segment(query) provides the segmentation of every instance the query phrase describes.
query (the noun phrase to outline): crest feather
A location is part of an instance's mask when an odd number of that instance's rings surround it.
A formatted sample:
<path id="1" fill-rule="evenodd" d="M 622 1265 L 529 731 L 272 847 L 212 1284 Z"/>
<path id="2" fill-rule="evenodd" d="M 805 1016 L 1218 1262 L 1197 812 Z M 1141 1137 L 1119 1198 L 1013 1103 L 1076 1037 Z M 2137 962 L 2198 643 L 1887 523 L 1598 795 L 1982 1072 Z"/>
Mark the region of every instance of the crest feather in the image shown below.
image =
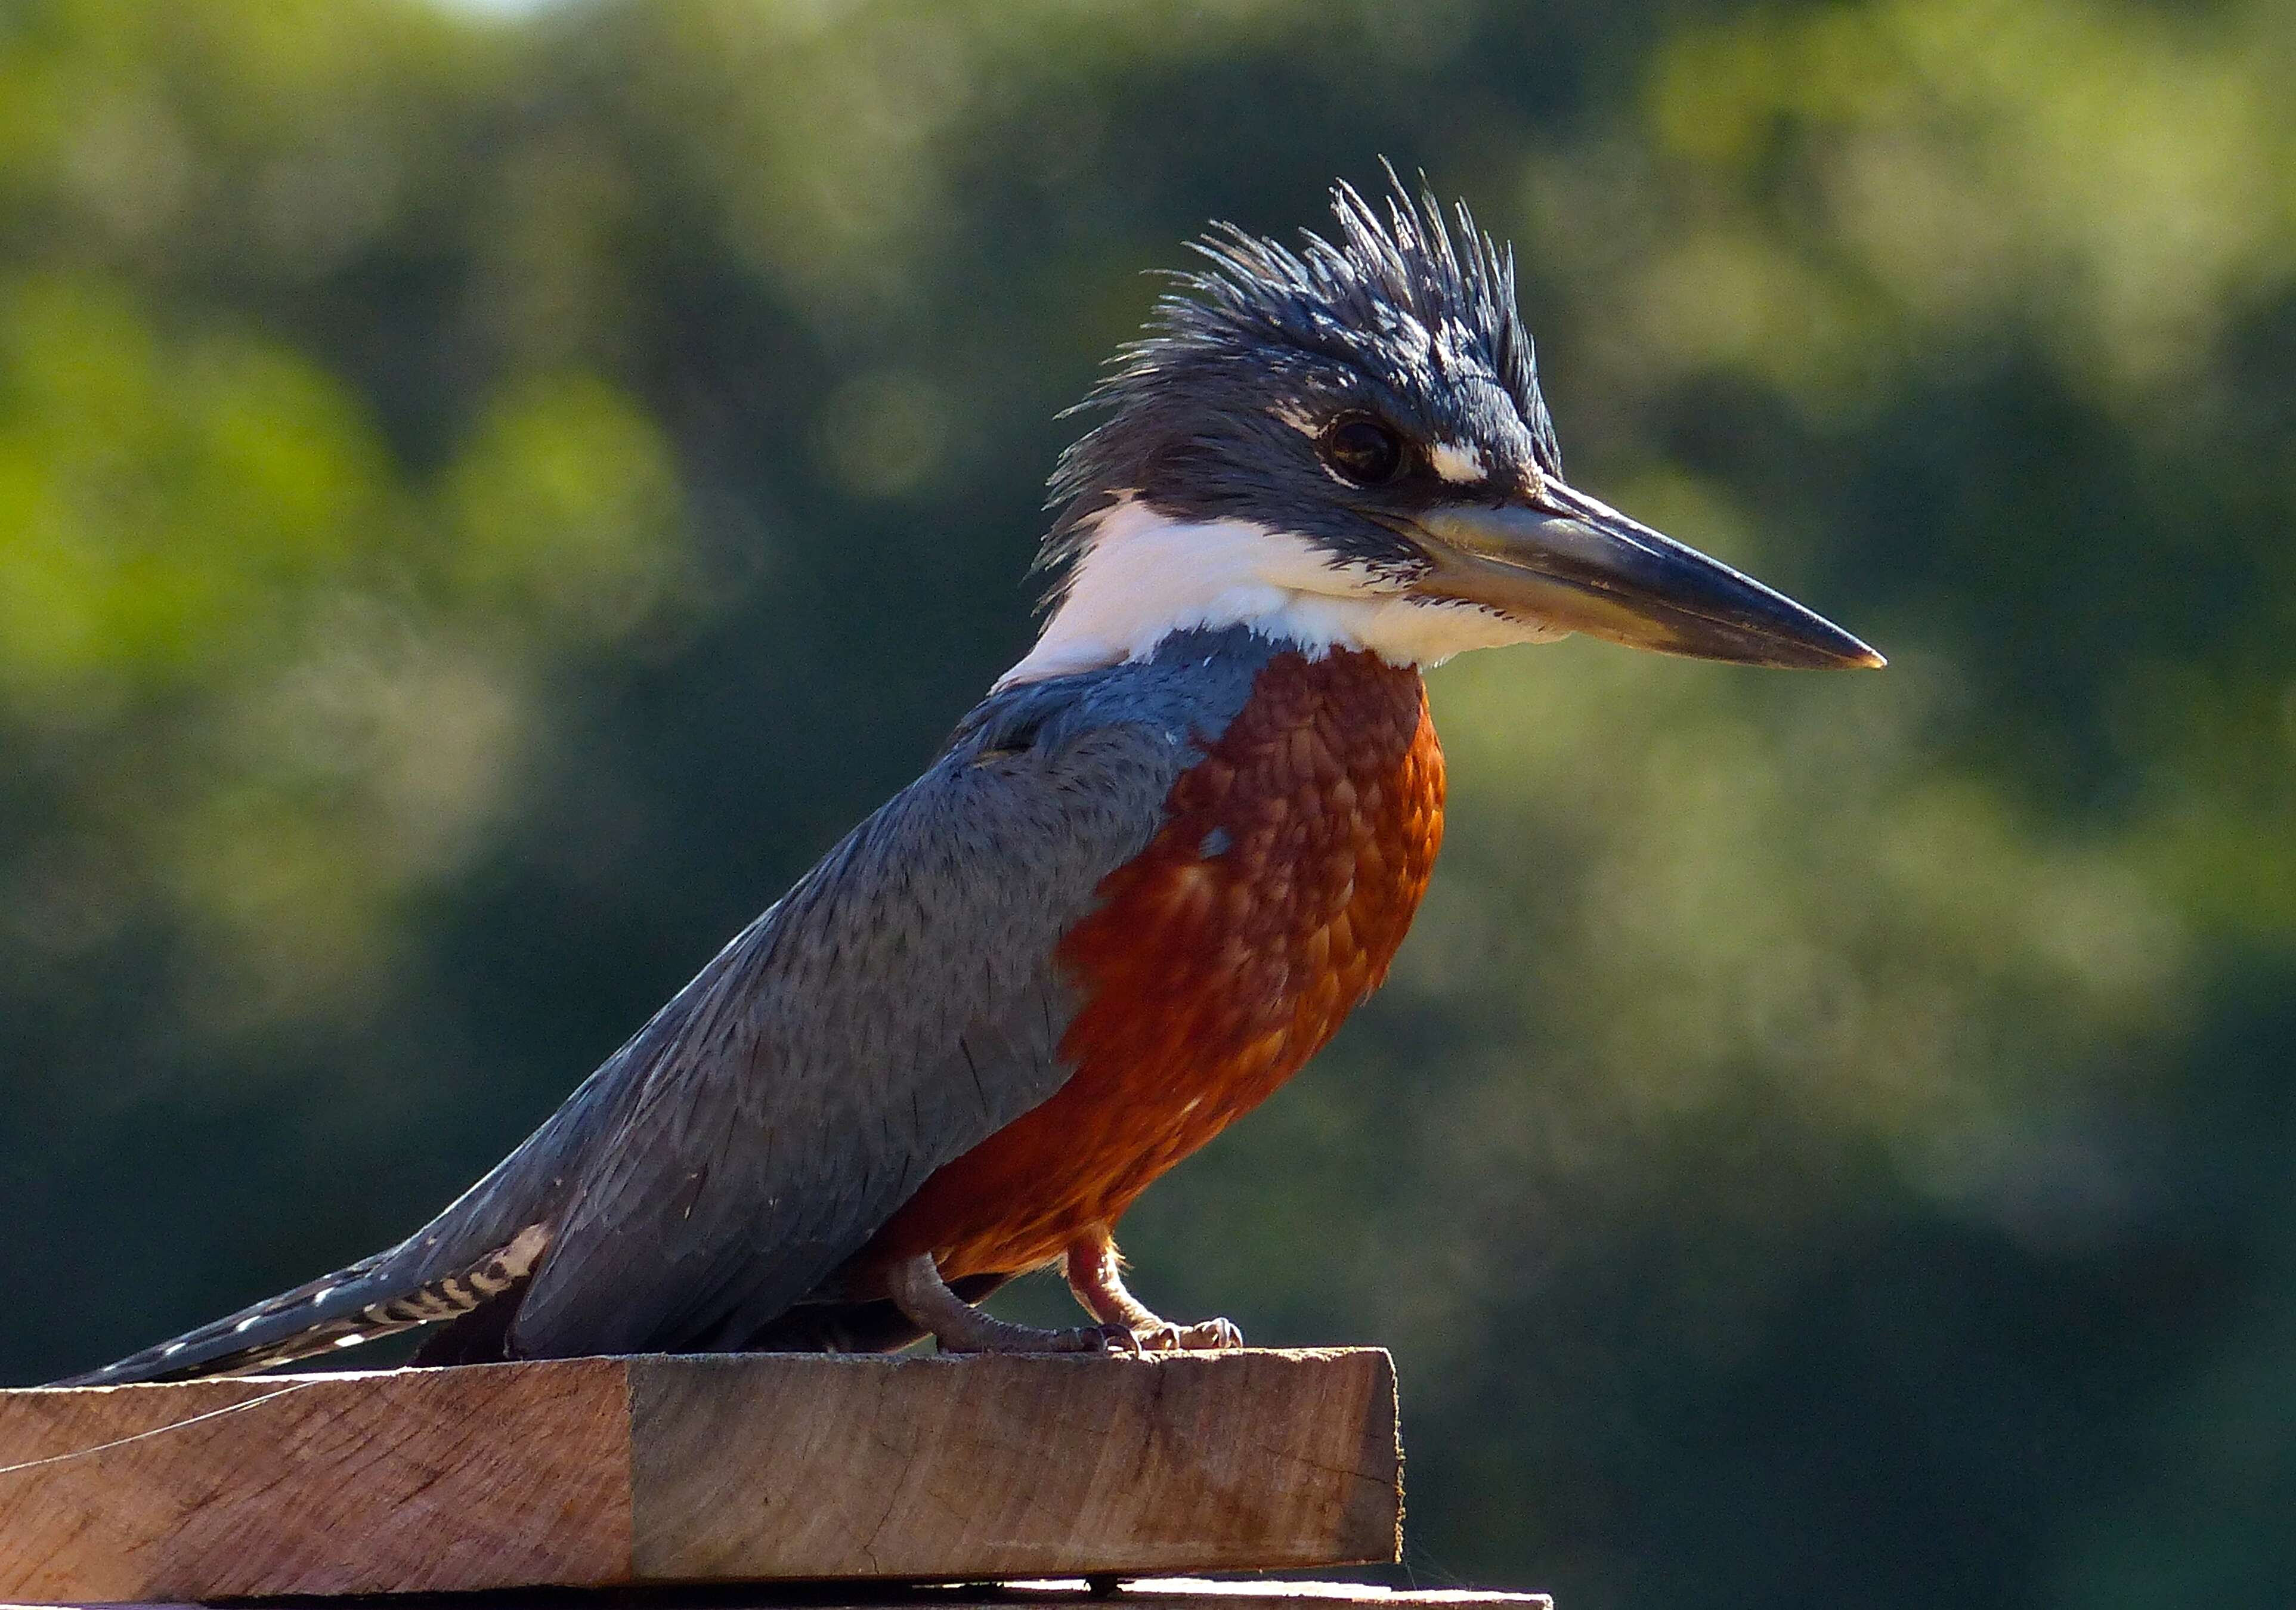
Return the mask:
<path id="1" fill-rule="evenodd" d="M 1122 347 L 1094 393 L 1068 412 L 1104 411 L 1111 415 L 1064 451 L 1049 482 L 1048 506 L 1059 511 L 1037 558 L 1037 568 L 1057 575 L 1044 606 L 1056 605 L 1063 587 L 1058 576 L 1078 555 L 1114 485 L 1111 438 L 1129 410 L 1154 405 L 1175 372 L 1229 358 L 1262 364 L 1288 348 L 1306 358 L 1332 358 L 1378 373 L 1397 353 L 1439 339 L 1463 345 L 1505 390 L 1529 434 L 1542 469 L 1560 478 L 1560 449 L 1538 385 L 1533 341 L 1519 314 L 1513 251 L 1480 230 L 1463 200 L 1450 220 L 1423 177 L 1415 197 L 1390 166 L 1382 162 L 1389 184 L 1382 209 L 1344 180 L 1330 192 L 1337 227 L 1330 236 L 1303 229 L 1299 249 L 1220 221 L 1188 245 L 1207 266 L 1169 273 L 1176 289 L 1160 297 L 1142 337 Z"/>

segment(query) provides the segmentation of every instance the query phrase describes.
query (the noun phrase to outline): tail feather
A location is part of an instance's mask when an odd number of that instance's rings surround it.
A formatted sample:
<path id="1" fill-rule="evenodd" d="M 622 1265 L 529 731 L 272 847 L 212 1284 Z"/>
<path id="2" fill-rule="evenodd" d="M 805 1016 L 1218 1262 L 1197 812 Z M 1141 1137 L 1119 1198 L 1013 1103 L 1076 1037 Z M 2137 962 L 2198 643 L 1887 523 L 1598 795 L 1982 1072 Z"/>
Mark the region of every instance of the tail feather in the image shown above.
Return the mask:
<path id="1" fill-rule="evenodd" d="M 102 1385 L 242 1374 L 308 1357 L 470 1312 L 512 1290 L 529 1276 L 549 1241 L 546 1227 L 533 1223 L 500 1246 L 447 1274 L 408 1281 L 399 1249 L 371 1257 L 98 1369 L 53 1383 L 60 1386 Z"/>

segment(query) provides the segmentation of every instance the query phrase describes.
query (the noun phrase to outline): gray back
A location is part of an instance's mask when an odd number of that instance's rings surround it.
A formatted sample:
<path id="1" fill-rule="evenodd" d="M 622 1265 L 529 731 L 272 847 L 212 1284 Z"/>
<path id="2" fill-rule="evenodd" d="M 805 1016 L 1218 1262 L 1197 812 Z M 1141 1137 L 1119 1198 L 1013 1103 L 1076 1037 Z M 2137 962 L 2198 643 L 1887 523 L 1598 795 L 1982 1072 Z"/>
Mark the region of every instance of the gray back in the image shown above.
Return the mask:
<path id="1" fill-rule="evenodd" d="M 386 1259 L 396 1286 L 502 1243 L 529 1222 L 551 1225 L 551 1244 L 514 1320 L 512 1351 L 529 1356 L 731 1347 L 805 1297 L 865 1244 L 931 1173 L 1053 1094 L 1069 1075 L 1056 1046 L 1078 1004 L 1051 961 L 1060 938 L 1093 907 L 1097 885 L 1149 843 L 1173 782 L 1238 711 L 1274 646 L 1235 630 L 1174 634 L 1150 661 L 1054 679 L 996 694 L 970 714 L 925 774 L 864 822 L 723 952 L 503 1165 Z"/>

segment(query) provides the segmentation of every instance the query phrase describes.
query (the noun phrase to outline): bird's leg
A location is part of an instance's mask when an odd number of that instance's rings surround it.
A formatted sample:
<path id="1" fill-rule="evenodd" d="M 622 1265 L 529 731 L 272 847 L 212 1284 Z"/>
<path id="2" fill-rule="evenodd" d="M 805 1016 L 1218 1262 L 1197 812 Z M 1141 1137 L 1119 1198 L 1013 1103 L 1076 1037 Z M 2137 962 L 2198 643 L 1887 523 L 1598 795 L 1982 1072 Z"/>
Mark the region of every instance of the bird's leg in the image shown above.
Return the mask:
<path id="1" fill-rule="evenodd" d="M 1137 1300 L 1123 1283 L 1119 1254 L 1109 1230 L 1098 1227 L 1075 1238 L 1063 1256 L 1066 1279 L 1077 1300 L 1103 1322 L 1128 1329 L 1136 1347 L 1151 1351 L 1210 1351 L 1242 1347 L 1243 1340 L 1239 1328 L 1223 1317 L 1184 1326 L 1165 1320 Z"/>
<path id="2" fill-rule="evenodd" d="M 887 1295 L 906 1318 L 932 1335 L 940 1352 L 1026 1353 L 1136 1352 L 1129 1331 L 1120 1327 L 1105 1325 L 1050 1330 L 1004 1321 L 980 1311 L 953 1292 L 942 1279 L 931 1254 L 921 1254 L 892 1265 L 887 1274 Z"/>

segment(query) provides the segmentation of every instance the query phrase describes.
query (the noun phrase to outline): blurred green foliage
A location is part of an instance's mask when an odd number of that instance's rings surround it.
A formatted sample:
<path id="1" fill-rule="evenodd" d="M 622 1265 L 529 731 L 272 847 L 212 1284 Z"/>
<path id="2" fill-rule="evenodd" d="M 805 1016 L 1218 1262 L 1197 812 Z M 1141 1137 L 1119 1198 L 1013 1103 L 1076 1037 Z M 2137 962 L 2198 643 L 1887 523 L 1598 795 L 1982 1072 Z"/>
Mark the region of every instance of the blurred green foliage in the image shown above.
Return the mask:
<path id="1" fill-rule="evenodd" d="M 395 1239 L 499 1154 L 832 838 L 901 782 L 1030 633 L 1023 584 L 1057 423 L 1208 216 L 1276 232 L 1318 221 L 1326 182 L 1419 166 L 1517 244 L 1550 393 L 1581 485 L 1794 591 L 1893 655 L 1885 675 L 1803 679 L 1647 659 L 1584 643 L 1474 657 L 1434 678 L 1455 786 L 1449 852 L 1394 981 L 1314 1070 L 1143 1201 L 1126 1234 L 1144 1291 L 1176 1313 L 1230 1312 L 1259 1341 L 1382 1341 L 1399 1353 L 1412 1456 L 1412 1576 L 1553 1588 L 1569 1610 L 1652 1606 L 2277 1604 L 2296 1568 L 2296 12 L 2272 0 L 1442 4 L 560 4 L 507 17 L 370 0 L 19 0 L 0 8 L 0 1375 L 29 1380 L 88 1365 Z"/>

